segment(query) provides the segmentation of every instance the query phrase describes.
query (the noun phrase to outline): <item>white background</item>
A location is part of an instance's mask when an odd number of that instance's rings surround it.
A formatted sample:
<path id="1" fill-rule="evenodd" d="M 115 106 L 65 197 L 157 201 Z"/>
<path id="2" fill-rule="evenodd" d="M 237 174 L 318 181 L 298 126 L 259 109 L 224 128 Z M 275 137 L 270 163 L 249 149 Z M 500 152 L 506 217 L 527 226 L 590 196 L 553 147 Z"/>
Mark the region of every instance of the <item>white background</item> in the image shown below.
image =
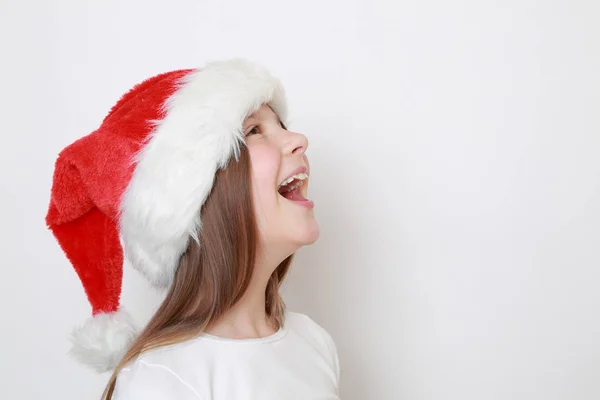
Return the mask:
<path id="1" fill-rule="evenodd" d="M 591 400 L 600 398 L 600 21 L 600 3 L 592 0 L 418 1 L 355 0 L 251 1 L 71 1 L 3 1 L 0 11 L 2 143 L 0 147 L 2 252 L 0 356 L 2 397 L 8 399 L 98 399 L 107 378 L 79 366 L 67 356 L 69 331 L 91 312 L 78 279 L 45 224 L 54 161 L 61 148 L 96 128 L 120 95 L 146 77 L 168 70 L 198 66 L 209 60 L 240 56 L 263 63 L 286 84 L 292 113 L 291 128 L 310 137 L 311 195 L 322 230 L 318 243 L 300 251 L 285 290 L 289 308 L 307 313 L 329 330 L 337 342 L 342 366 L 342 399 L 473 400 Z M 125 284 L 136 289 L 129 300 L 140 319 L 148 317 L 159 297 L 128 269 Z"/>

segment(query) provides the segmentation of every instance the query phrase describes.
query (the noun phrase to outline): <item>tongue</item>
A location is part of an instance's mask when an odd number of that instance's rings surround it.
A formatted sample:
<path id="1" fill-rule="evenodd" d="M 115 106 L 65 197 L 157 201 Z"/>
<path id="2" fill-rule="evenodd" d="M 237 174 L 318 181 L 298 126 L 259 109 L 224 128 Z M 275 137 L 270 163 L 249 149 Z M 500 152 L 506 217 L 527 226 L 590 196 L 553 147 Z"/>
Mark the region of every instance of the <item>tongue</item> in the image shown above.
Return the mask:
<path id="1" fill-rule="evenodd" d="M 291 191 L 284 193 L 284 197 L 287 199 L 294 201 L 304 201 L 308 200 L 306 199 L 301 195 L 300 191 L 300 187 L 297 188 Z"/>

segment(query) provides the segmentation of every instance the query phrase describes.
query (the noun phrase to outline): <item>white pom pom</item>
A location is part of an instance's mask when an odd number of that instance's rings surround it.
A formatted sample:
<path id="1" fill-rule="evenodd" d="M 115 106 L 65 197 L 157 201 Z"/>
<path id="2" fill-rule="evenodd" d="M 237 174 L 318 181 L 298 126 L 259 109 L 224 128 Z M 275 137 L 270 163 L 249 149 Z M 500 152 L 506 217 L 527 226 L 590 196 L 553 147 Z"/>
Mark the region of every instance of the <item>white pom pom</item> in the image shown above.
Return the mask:
<path id="1" fill-rule="evenodd" d="M 113 369 L 118 363 L 126 352 L 137 335 L 137 331 L 131 317 L 126 311 L 121 309 L 112 313 L 105 313 L 99 314 L 87 320 L 83 326 L 75 329 L 72 334 L 72 339 L 73 347 L 69 353 L 80 362 L 94 369 L 98 372 L 105 372 Z"/>

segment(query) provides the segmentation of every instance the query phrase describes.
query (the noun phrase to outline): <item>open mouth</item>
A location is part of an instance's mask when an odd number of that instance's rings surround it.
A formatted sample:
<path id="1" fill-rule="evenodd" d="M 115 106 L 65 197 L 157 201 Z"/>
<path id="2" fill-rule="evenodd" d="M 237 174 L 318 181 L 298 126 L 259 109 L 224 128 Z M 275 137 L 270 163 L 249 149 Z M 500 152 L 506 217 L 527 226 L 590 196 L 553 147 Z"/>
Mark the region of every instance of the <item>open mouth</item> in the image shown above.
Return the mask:
<path id="1" fill-rule="evenodd" d="M 283 197 L 291 201 L 304 202 L 309 201 L 302 193 L 302 187 L 308 177 L 306 173 L 299 173 L 289 178 L 281 184 L 278 189 L 278 193 Z"/>

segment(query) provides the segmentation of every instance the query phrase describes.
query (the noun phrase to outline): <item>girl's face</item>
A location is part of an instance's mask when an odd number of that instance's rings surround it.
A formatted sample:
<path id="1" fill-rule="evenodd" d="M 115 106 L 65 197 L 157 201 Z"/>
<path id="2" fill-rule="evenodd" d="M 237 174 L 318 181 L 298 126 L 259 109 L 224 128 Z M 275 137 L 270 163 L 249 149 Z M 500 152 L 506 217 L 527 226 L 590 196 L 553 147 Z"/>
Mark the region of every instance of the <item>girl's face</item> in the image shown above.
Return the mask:
<path id="1" fill-rule="evenodd" d="M 277 115 L 268 105 L 264 105 L 245 120 L 243 127 L 251 162 L 251 173 L 254 208 L 257 219 L 261 243 L 265 245 L 271 256 L 278 257 L 281 261 L 302 246 L 315 242 L 319 235 L 319 228 L 313 214 L 313 204 L 307 197 L 310 168 L 305 152 L 308 145 L 308 139 L 302 134 L 291 132 L 284 128 Z M 293 176 L 297 177 L 286 185 L 280 185 Z M 288 190 L 300 185 L 295 190 Z"/>

